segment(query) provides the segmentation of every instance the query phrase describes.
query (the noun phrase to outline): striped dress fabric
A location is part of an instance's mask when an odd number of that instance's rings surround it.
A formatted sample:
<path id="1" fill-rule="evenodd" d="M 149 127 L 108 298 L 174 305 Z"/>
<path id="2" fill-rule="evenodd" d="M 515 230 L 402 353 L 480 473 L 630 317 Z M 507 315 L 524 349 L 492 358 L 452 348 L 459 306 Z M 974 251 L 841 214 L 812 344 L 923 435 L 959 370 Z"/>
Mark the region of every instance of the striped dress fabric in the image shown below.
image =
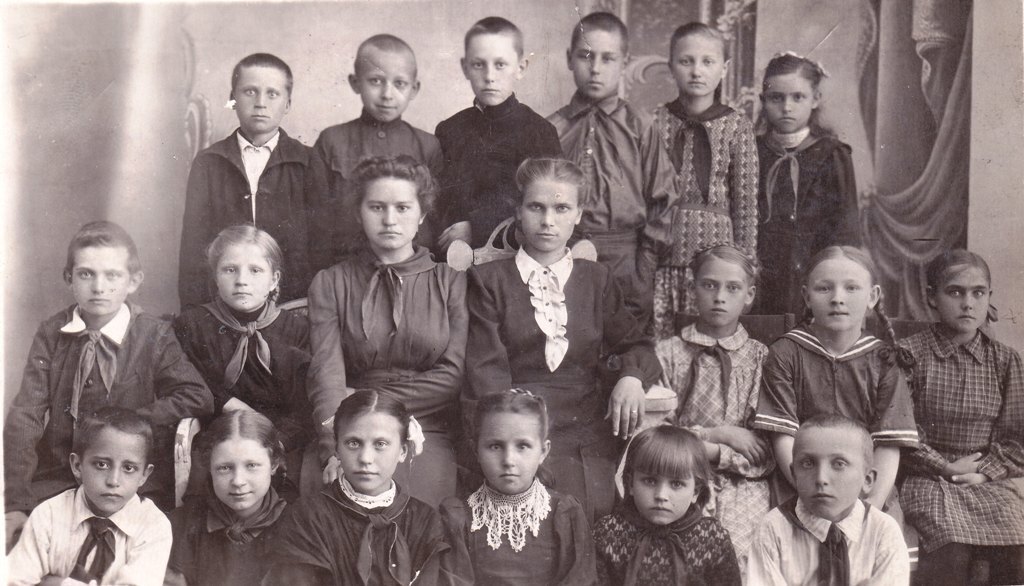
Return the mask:
<path id="1" fill-rule="evenodd" d="M 894 349 L 874 336 L 862 336 L 850 349 L 839 355 L 833 355 L 809 330 L 799 327 L 788 332 L 770 347 L 769 356 L 764 368 L 757 412 L 752 427 L 770 432 L 794 435 L 802 421 L 819 414 L 839 413 L 859 422 L 870 431 L 876 447 L 917 448 L 918 437 L 910 395 L 905 375 L 895 362 Z"/>

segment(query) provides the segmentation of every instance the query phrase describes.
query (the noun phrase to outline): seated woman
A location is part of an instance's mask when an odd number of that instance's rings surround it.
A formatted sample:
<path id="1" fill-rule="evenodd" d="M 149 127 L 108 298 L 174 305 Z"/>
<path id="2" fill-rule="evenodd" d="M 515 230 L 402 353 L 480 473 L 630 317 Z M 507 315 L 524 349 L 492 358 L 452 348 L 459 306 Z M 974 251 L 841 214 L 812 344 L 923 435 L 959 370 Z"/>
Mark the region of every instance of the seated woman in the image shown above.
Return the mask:
<path id="1" fill-rule="evenodd" d="M 275 303 L 282 278 L 282 252 L 276 241 L 267 232 L 250 225 L 237 225 L 223 229 L 207 248 L 207 259 L 218 293 L 212 302 L 186 310 L 174 320 L 174 331 L 185 353 L 201 374 L 215 397 L 215 416 L 238 410 L 256 411 L 267 417 L 277 430 L 285 452 L 284 465 L 289 481 L 278 475 L 276 488 L 289 500 L 297 496 L 297 479 L 301 464 L 302 448 L 309 442 L 310 407 L 306 396 L 305 381 L 309 361 L 309 329 L 306 320 L 278 308 Z M 200 495 L 210 475 L 204 467 L 193 466 L 188 495 Z"/>
<path id="2" fill-rule="evenodd" d="M 524 388 L 545 399 L 551 419 L 551 452 L 547 460 L 556 489 L 579 499 L 591 521 L 611 512 L 614 498 L 613 475 L 620 446 L 615 436 L 630 437 L 643 414 L 644 389 L 658 380 L 662 372 L 650 338 L 624 306 L 623 297 L 607 268 L 595 262 L 573 258 L 566 244 L 582 214 L 578 195 L 584 176 L 573 163 L 558 159 L 529 159 L 522 163 L 515 176 L 522 198 L 516 212 L 523 245 L 515 257 L 473 267 L 469 273 L 470 330 L 467 351 L 467 386 L 464 405 L 470 414 L 478 397 L 512 388 Z M 598 375 L 602 362 L 616 379 L 613 390 Z"/>
<path id="3" fill-rule="evenodd" d="M 313 356 L 309 374 L 309 395 L 318 429 L 324 484 L 336 480 L 338 473 L 332 434 L 332 418 L 341 400 L 356 390 L 374 390 L 399 400 L 422 426 L 425 436 L 424 453 L 400 465 L 395 477 L 413 496 L 435 507 L 446 497 L 455 495 L 456 466 L 451 432 L 458 394 L 462 383 L 468 319 L 465 304 L 465 275 L 431 259 L 428 250 L 412 243 L 434 200 L 435 186 L 428 168 L 405 155 L 396 157 L 372 157 L 361 162 L 352 172 L 349 207 L 362 226 L 366 239 L 365 250 L 316 275 L 308 292 Z"/>

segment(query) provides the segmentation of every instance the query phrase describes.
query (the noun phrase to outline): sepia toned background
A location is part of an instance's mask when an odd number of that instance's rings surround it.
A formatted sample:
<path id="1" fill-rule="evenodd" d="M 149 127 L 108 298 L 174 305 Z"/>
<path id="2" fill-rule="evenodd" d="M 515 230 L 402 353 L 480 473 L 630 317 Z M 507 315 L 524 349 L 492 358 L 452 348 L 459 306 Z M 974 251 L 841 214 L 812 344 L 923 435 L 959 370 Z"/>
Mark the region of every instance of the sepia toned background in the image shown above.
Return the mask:
<path id="1" fill-rule="evenodd" d="M 459 69 L 463 33 L 475 20 L 492 14 L 508 17 L 524 30 L 530 66 L 517 94 L 543 116 L 567 102 L 574 88 L 564 60 L 569 36 L 579 17 L 595 9 L 614 10 L 632 27 L 632 59 L 623 93 L 646 109 L 675 96 L 664 65 L 670 30 L 692 19 L 709 21 L 728 34 L 732 61 L 725 87 L 727 99 L 756 116 L 761 71 L 773 54 L 789 49 L 820 61 L 831 75 L 823 86 L 826 119 L 853 148 L 858 187 L 867 208 L 864 225 L 875 256 L 885 268 L 889 312 L 924 320 L 919 265 L 942 247 L 963 243 L 990 260 L 1001 320 L 994 329 L 999 338 L 1024 350 L 1024 245 L 1019 227 L 1024 223 L 1024 98 L 1021 0 L 711 0 L 370 0 L 331 2 L 76 4 L 5 4 L 0 10 L 8 126 L 1 164 L 4 234 L 3 346 L 5 407 L 18 386 L 29 342 L 39 322 L 73 300 L 60 278 L 68 239 L 83 222 L 104 218 L 123 223 L 139 244 L 147 279 L 135 299 L 152 314 L 177 312 L 177 260 L 187 169 L 197 150 L 230 134 L 237 124 L 232 110 L 225 109 L 232 66 L 243 56 L 257 51 L 277 54 L 290 64 L 296 77 L 292 108 L 282 127 L 310 146 L 323 128 L 358 116 L 360 104 L 345 82 L 358 42 L 373 33 L 390 32 L 407 40 L 417 52 L 422 89 L 404 118 L 425 130 L 471 103 L 472 95 Z"/>

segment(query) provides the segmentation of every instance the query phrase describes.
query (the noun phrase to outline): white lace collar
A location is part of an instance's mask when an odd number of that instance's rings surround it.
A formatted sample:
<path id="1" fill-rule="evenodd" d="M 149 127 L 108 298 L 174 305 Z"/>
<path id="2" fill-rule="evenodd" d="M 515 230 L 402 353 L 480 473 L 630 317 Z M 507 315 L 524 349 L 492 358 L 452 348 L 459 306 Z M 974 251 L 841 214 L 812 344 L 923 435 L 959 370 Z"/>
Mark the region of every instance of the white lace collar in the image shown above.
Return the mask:
<path id="1" fill-rule="evenodd" d="M 507 495 L 494 490 L 485 484 L 468 498 L 467 502 L 472 512 L 471 532 L 487 527 L 487 543 L 494 551 L 500 548 L 502 536 L 507 536 L 510 545 L 514 551 L 519 552 L 525 545 L 527 529 L 537 538 L 540 528 L 540 524 L 551 512 L 550 495 L 544 486 L 535 478 L 529 489 L 516 495 Z"/>
<path id="2" fill-rule="evenodd" d="M 379 495 L 375 496 L 366 495 L 356 492 L 344 476 L 340 474 L 339 479 L 339 484 L 342 491 L 347 497 L 355 503 L 365 508 L 370 509 L 382 508 L 389 506 L 393 503 L 397 491 L 395 482 L 392 480 L 389 489 Z"/>

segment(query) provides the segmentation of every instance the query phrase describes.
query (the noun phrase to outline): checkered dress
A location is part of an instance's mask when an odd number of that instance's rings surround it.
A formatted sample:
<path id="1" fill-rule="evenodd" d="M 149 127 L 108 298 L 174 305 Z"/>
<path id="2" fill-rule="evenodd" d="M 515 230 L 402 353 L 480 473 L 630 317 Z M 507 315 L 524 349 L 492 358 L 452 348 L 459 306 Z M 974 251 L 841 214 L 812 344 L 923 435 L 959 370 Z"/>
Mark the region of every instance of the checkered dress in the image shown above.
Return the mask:
<path id="1" fill-rule="evenodd" d="M 756 411 L 762 366 L 769 352 L 765 345 L 750 338 L 742 326 L 731 336 L 717 340 L 697 331 L 694 324 L 683 329 L 679 336 L 659 342 L 655 349 L 663 368 L 663 385 L 675 390 L 679 397 L 679 407 L 670 422 L 694 431 L 721 425 L 747 426 Z M 745 570 L 747 558 L 754 531 L 760 519 L 770 510 L 768 481 L 764 478 L 774 467 L 774 459 L 756 466 L 726 445 L 720 445 L 720 458 L 712 484 L 713 496 L 705 508 L 705 514 L 716 517 L 729 532 L 741 570 Z M 722 392 L 721 365 L 717 357 L 705 353 L 704 349 L 717 344 L 727 350 L 732 364 L 728 392 Z M 698 371 L 696 381 L 691 382 L 692 369 L 696 363 Z"/>
<path id="2" fill-rule="evenodd" d="M 904 460 L 910 474 L 904 484 L 901 500 L 908 522 L 917 528 L 922 537 L 922 546 L 927 553 L 950 543 L 996 546 L 1024 545 L 1024 367 L 1016 351 L 980 333 L 969 343 L 957 347 L 944 333 L 941 325 L 934 326 L 901 342 L 914 355 L 916 362 L 911 381 L 921 445 Z M 955 484 L 939 476 L 946 463 L 975 452 L 983 453 L 978 470 L 993 480 L 969 487 Z"/>

